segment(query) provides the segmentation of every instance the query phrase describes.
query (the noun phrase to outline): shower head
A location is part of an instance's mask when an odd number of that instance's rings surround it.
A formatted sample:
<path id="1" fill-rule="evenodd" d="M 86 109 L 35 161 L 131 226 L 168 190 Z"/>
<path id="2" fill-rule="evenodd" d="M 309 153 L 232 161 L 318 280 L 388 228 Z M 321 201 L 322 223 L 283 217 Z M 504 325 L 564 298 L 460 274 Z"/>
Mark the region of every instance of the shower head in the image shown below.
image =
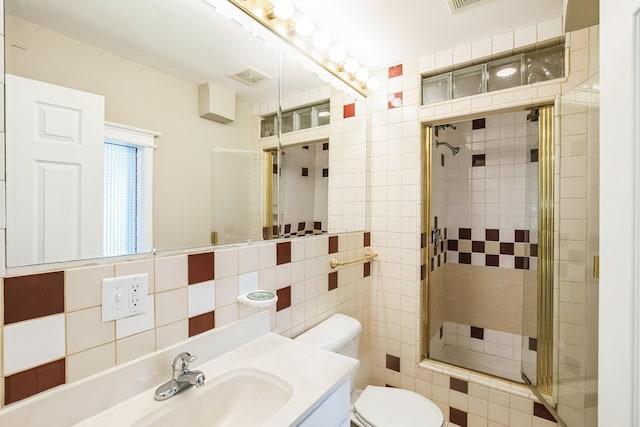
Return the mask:
<path id="1" fill-rule="evenodd" d="M 460 151 L 461 147 L 459 146 L 455 147 L 450 144 L 446 142 L 440 142 L 436 141 L 436 146 L 444 145 L 445 146 L 450 149 L 453 155 L 455 156 Z"/>

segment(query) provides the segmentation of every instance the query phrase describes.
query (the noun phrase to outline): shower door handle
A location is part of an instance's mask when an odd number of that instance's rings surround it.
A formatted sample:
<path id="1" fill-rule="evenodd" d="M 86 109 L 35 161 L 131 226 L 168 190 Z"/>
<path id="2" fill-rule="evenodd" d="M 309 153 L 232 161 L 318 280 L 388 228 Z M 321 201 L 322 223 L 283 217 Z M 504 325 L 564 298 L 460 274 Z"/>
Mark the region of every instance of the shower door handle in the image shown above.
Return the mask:
<path id="1" fill-rule="evenodd" d="M 593 278 L 595 279 L 599 279 L 599 255 L 594 255 L 593 262 Z"/>

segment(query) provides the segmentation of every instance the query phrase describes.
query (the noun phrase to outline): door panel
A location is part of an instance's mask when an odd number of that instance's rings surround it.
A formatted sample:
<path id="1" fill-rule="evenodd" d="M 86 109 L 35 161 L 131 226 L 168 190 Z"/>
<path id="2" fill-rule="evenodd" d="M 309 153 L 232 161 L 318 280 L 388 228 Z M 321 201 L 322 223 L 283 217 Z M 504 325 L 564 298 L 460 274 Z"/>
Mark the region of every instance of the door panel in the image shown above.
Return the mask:
<path id="1" fill-rule="evenodd" d="M 103 181 L 104 97 L 12 75 L 6 75 L 6 129 L 7 167 L 7 265 L 12 266 L 61 261 L 102 256 L 103 216 Z"/>

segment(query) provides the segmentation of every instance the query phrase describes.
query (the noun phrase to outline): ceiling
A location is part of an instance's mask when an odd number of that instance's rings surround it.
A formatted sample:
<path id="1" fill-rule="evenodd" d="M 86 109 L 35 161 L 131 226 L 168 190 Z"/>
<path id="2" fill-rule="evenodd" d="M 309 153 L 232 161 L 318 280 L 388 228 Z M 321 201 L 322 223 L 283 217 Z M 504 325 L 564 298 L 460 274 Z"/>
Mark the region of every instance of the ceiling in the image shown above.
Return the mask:
<path id="1" fill-rule="evenodd" d="M 5 0 L 6 11 L 123 56 L 143 63 L 194 83 L 213 81 L 228 85 L 252 103 L 261 102 L 273 96 L 278 79 L 249 88 L 229 78 L 228 74 L 252 66 L 273 77 L 278 76 L 278 62 L 273 50 L 261 41 L 247 35 L 239 25 L 219 16 L 211 6 L 203 0 Z M 562 14 L 564 0 L 481 0 L 454 13 L 450 11 L 448 0 L 322 0 L 293 0 L 297 8 L 312 17 L 317 26 L 328 31 L 335 43 L 341 44 L 365 66 L 374 71 L 429 53 L 527 26 Z M 320 85 L 320 81 L 286 59 L 283 71 L 286 83 L 294 91 Z"/>

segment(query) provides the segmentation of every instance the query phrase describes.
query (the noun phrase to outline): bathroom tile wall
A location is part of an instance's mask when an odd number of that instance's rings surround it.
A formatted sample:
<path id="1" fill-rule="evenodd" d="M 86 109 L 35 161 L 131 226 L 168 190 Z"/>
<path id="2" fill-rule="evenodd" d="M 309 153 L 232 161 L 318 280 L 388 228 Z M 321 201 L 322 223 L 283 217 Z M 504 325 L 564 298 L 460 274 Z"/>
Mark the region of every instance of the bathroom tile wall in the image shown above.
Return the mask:
<path id="1" fill-rule="evenodd" d="M 276 292 L 279 299 L 276 306 L 269 308 L 273 331 L 288 337 L 294 337 L 337 311 L 356 317 L 363 325 L 361 356 L 365 362 L 368 344 L 371 265 L 356 264 L 331 271 L 328 260 L 333 256 L 342 259 L 359 257 L 370 244 L 369 233 L 358 232 L 333 236 L 304 237 L 278 242 L 266 242 L 200 253 L 182 254 L 143 260 L 67 269 L 48 273 L 4 278 L 3 290 L 3 355 L 4 405 L 12 403 L 61 384 L 70 383 L 187 339 L 202 332 L 230 323 L 254 313 L 259 309 L 240 305 L 236 299 L 238 295 L 259 288 Z M 115 321 L 101 322 L 101 279 L 145 273 L 149 276 L 148 313 Z"/>
<path id="2" fill-rule="evenodd" d="M 590 56 L 581 54 L 597 39 L 589 36 L 598 28 L 567 34 L 567 77 L 553 81 L 504 90 L 420 107 L 419 90 L 420 74 L 461 64 L 500 53 L 539 42 L 562 35 L 562 16 L 553 19 L 508 33 L 493 37 L 456 47 L 442 54 L 437 52 L 403 62 L 401 75 L 395 71 L 401 68 L 394 65 L 392 73 L 378 74 L 383 82 L 380 89 L 370 97 L 372 166 L 371 171 L 371 234 L 380 255 L 374 274 L 371 315 L 371 384 L 401 387 L 419 392 L 431 398 L 440 406 L 447 420 L 459 420 L 461 425 L 556 425 L 538 416 L 539 410 L 529 410 L 536 398 L 507 390 L 499 403 L 492 399 L 499 393 L 484 392 L 465 401 L 449 387 L 450 376 L 456 377 L 452 372 L 434 370 L 435 362 L 422 362 L 420 339 L 421 324 L 420 311 L 420 276 L 425 267 L 421 260 L 421 202 L 420 167 L 421 123 L 450 123 L 459 118 L 479 118 L 498 110 L 552 103 L 556 95 L 568 91 L 589 76 Z M 400 358 L 399 371 L 386 368 L 387 355 Z M 496 391 L 505 384 L 484 378 Z M 519 411 L 527 406 L 526 413 Z"/>
<path id="3" fill-rule="evenodd" d="M 4 120 L 0 120 L 0 214 L 0 242 L 5 242 L 5 230 L 6 228 L 5 219 L 5 135 Z M 0 51 L 4 57 L 4 41 L 5 37 L 4 20 L 0 24 Z M 2 364 L 0 364 L 0 403 L 4 398 L 4 372 Z M 0 329 L 4 324 L 4 313 L 3 292 L 0 292 Z M 0 66 L 0 90 L 4 95 L 4 60 Z M 0 287 L 3 287 L 3 279 L 5 275 L 5 263 L 0 261 Z M 0 243 L 0 259 L 5 260 L 5 245 Z M 4 117 L 5 104 L 4 97 L 0 101 L 0 106 L 1 116 Z M 0 0 L 0 11 L 4 17 L 4 0 Z M 0 334 L 0 349 L 3 345 L 3 334 Z"/>

